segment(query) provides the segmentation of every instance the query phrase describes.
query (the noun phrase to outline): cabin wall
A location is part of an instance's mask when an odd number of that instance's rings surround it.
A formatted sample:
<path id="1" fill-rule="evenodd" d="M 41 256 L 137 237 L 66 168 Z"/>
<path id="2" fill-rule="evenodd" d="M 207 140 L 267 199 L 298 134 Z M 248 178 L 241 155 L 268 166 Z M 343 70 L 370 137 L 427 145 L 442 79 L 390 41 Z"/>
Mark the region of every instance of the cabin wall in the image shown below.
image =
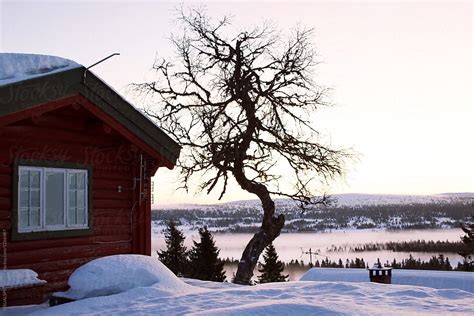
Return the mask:
<path id="1" fill-rule="evenodd" d="M 32 269 L 39 274 L 39 278 L 48 281 L 45 291 L 49 293 L 67 289 L 67 280 L 71 273 L 79 266 L 95 258 L 109 255 L 133 253 L 151 255 L 151 230 L 149 188 L 151 167 L 143 177 L 142 185 L 132 179 L 140 177 L 140 161 L 153 161 L 115 131 L 98 120 L 80 106 L 75 105 L 5 126 L 0 126 L 0 228 L 2 232 L 3 243 L 6 247 L 7 269 L 22 268 Z M 22 241 L 11 240 L 14 161 L 18 159 L 24 159 L 51 161 L 58 161 L 88 165 L 92 166 L 92 235 L 78 237 L 68 237 Z M 147 193 L 142 195 L 139 191 L 140 187 Z M 121 192 L 117 189 L 121 185 Z"/>

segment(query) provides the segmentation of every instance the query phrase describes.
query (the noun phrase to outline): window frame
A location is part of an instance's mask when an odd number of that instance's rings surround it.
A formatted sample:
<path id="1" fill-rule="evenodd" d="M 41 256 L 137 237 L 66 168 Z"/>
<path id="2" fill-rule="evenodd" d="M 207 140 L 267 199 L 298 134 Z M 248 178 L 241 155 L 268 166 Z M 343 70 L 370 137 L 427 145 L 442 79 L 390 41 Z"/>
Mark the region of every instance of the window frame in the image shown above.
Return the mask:
<path id="1" fill-rule="evenodd" d="M 89 235 L 92 234 L 92 167 L 88 165 L 55 161 L 21 160 L 15 160 L 13 169 L 12 230 L 12 240 L 27 240 L 57 238 Z M 40 228 L 19 228 L 19 217 L 20 177 L 20 169 L 41 170 L 40 175 Z M 62 172 L 64 176 L 63 191 L 64 196 L 63 207 L 63 225 L 46 225 L 45 216 L 46 216 L 45 207 L 45 196 L 46 192 L 45 187 L 45 174 L 49 171 L 58 171 Z M 84 208 L 85 210 L 85 225 L 79 224 L 68 226 L 69 205 L 69 201 L 68 197 L 69 193 L 68 176 L 71 173 L 85 173 L 85 193 L 86 195 Z"/>

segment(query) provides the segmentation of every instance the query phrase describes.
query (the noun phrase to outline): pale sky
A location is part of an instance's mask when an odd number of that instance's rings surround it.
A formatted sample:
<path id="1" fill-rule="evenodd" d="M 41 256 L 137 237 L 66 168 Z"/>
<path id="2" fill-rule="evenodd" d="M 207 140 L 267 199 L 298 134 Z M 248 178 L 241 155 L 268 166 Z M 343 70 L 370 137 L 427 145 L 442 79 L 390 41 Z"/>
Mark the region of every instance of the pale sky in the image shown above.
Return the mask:
<path id="1" fill-rule="evenodd" d="M 317 70 L 316 82 L 333 89 L 331 101 L 337 106 L 314 113 L 315 126 L 327 134 L 335 146 L 353 148 L 360 153 L 359 162 L 350 166 L 347 177 L 329 187 L 329 193 L 427 194 L 474 191 L 474 128 L 472 36 L 472 1 L 342 1 L 216 1 L 205 3 L 210 16 L 232 15 L 236 29 L 261 23 L 267 19 L 284 31 L 299 24 L 316 30 L 314 42 L 322 63 Z M 150 71 L 155 56 L 173 57 L 172 47 L 167 39 L 172 32 L 179 32 L 174 20 L 174 8 L 180 3 L 169 1 L 0 1 L 0 51 L 5 52 L 37 53 L 65 57 L 87 66 L 114 52 L 122 54 L 93 68 L 94 72 L 126 97 L 126 84 L 152 78 Z M 174 171 L 160 169 L 155 178 L 155 203 L 217 203 L 216 195 L 207 196 L 175 191 Z M 222 201 L 253 198 L 234 187 Z M 200 3 L 184 1 L 184 5 Z"/>

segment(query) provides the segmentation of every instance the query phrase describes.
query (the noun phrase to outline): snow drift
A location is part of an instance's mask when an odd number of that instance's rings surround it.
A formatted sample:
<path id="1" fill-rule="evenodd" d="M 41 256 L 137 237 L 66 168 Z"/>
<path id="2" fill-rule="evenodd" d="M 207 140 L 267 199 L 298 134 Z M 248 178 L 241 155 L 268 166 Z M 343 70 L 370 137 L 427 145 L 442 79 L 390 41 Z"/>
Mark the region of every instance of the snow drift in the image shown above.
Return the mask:
<path id="1" fill-rule="evenodd" d="M 119 255 L 102 258 L 92 261 L 77 270 L 70 279 L 71 289 L 84 296 L 95 295 L 120 291 L 122 293 L 105 296 L 86 298 L 78 301 L 49 308 L 44 305 L 31 306 L 28 311 L 36 315 L 136 315 L 310 315 L 444 315 L 448 314 L 467 315 L 474 315 L 474 294 L 460 289 L 448 288 L 439 289 L 422 286 L 391 284 L 382 284 L 366 282 L 369 273 L 364 269 L 312 269 L 301 279 L 320 278 L 332 279 L 329 281 L 313 281 L 270 283 L 253 286 L 241 286 L 229 283 L 219 283 L 177 278 L 155 258 L 137 255 Z M 420 283 L 427 282 L 431 279 L 443 279 L 439 286 L 450 286 L 456 282 L 471 284 L 474 274 L 453 272 L 437 273 L 437 271 L 405 271 L 395 270 L 396 274 L 410 278 L 410 274 L 416 273 Z M 7 316 L 20 314 L 26 310 L 13 307 L 1 311 Z M 343 278 L 352 282 L 336 281 Z"/>
<path id="2" fill-rule="evenodd" d="M 474 273 L 453 271 L 436 271 L 396 269 L 392 271 L 392 284 L 422 286 L 440 289 L 457 289 L 469 292 L 474 294 Z M 367 269 L 352 269 L 330 268 L 312 268 L 305 273 L 300 279 L 300 281 L 332 281 L 355 282 L 369 282 L 369 277 Z"/>
<path id="3" fill-rule="evenodd" d="M 6 269 L 4 270 L 0 270 L 0 288 L 4 289 L 34 285 L 47 283 L 46 281 L 38 279 L 38 274 L 32 270 L 26 269 Z"/>
<path id="4" fill-rule="evenodd" d="M 85 298 L 109 295 L 124 292 L 134 288 L 150 286 L 154 284 L 161 290 L 180 290 L 189 286 L 179 279 L 165 266 L 158 259 L 142 255 L 114 255 L 93 260 L 80 267 L 73 272 L 68 281 L 70 288 L 68 291 L 54 294 L 58 296 L 77 300 Z"/>
<path id="5" fill-rule="evenodd" d="M 358 283 L 340 282 L 321 282 L 309 281 L 301 282 L 270 283 L 253 286 L 237 286 L 227 283 L 214 283 L 212 287 L 202 288 L 192 286 L 183 292 L 163 292 L 157 288 L 158 284 L 148 287 L 137 288 L 120 294 L 103 297 L 91 298 L 37 311 L 34 315 L 66 315 L 70 314 L 93 315 L 247 315 L 398 315 L 444 315 L 449 314 L 474 315 L 474 295 L 464 291 L 452 289 L 439 289 L 402 285 L 391 285 L 363 282 Z"/>

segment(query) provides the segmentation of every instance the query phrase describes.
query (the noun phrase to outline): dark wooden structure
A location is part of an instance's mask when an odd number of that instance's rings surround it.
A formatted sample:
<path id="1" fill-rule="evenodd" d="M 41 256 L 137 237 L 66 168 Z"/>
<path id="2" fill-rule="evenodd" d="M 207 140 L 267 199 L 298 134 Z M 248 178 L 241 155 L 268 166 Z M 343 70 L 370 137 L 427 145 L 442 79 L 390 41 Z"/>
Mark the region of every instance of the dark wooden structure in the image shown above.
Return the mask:
<path id="1" fill-rule="evenodd" d="M 14 297 L 8 298 L 9 304 L 25 304 L 38 302 L 27 298 L 47 297 L 49 293 L 66 290 L 68 277 L 79 266 L 95 258 L 115 254 L 151 254 L 151 207 L 150 196 L 151 178 L 159 167 L 173 168 L 181 148 L 156 126 L 100 79 L 83 67 L 72 69 L 0 86 L 0 227 L 6 248 L 7 269 L 26 268 L 38 273 L 40 279 L 47 281 L 45 286 L 15 291 Z M 31 186 L 37 174 L 43 177 L 57 169 L 56 174 L 63 177 L 65 192 L 58 205 L 64 202 L 64 220 L 60 219 L 64 228 L 49 229 L 47 225 L 49 219 L 42 208 L 34 208 L 35 199 L 33 195 L 45 189 L 36 189 Z M 74 189 L 74 184 L 68 184 L 77 172 L 82 172 L 87 178 L 86 190 Z M 80 228 L 67 223 L 68 214 L 83 214 L 80 207 L 86 207 L 85 214 Z M 56 201 L 42 192 L 42 205 L 49 211 L 47 203 L 53 205 Z M 86 206 L 79 206 L 78 196 L 72 198 L 75 191 L 80 192 Z M 19 183 L 21 168 L 28 184 L 24 187 Z M 39 225 L 37 229 L 29 229 L 30 220 Z"/>
<path id="2" fill-rule="evenodd" d="M 370 282 L 373 282 L 387 284 L 391 284 L 392 271 L 392 267 L 382 267 L 382 266 L 379 260 L 372 268 L 368 268 L 369 274 Z"/>

